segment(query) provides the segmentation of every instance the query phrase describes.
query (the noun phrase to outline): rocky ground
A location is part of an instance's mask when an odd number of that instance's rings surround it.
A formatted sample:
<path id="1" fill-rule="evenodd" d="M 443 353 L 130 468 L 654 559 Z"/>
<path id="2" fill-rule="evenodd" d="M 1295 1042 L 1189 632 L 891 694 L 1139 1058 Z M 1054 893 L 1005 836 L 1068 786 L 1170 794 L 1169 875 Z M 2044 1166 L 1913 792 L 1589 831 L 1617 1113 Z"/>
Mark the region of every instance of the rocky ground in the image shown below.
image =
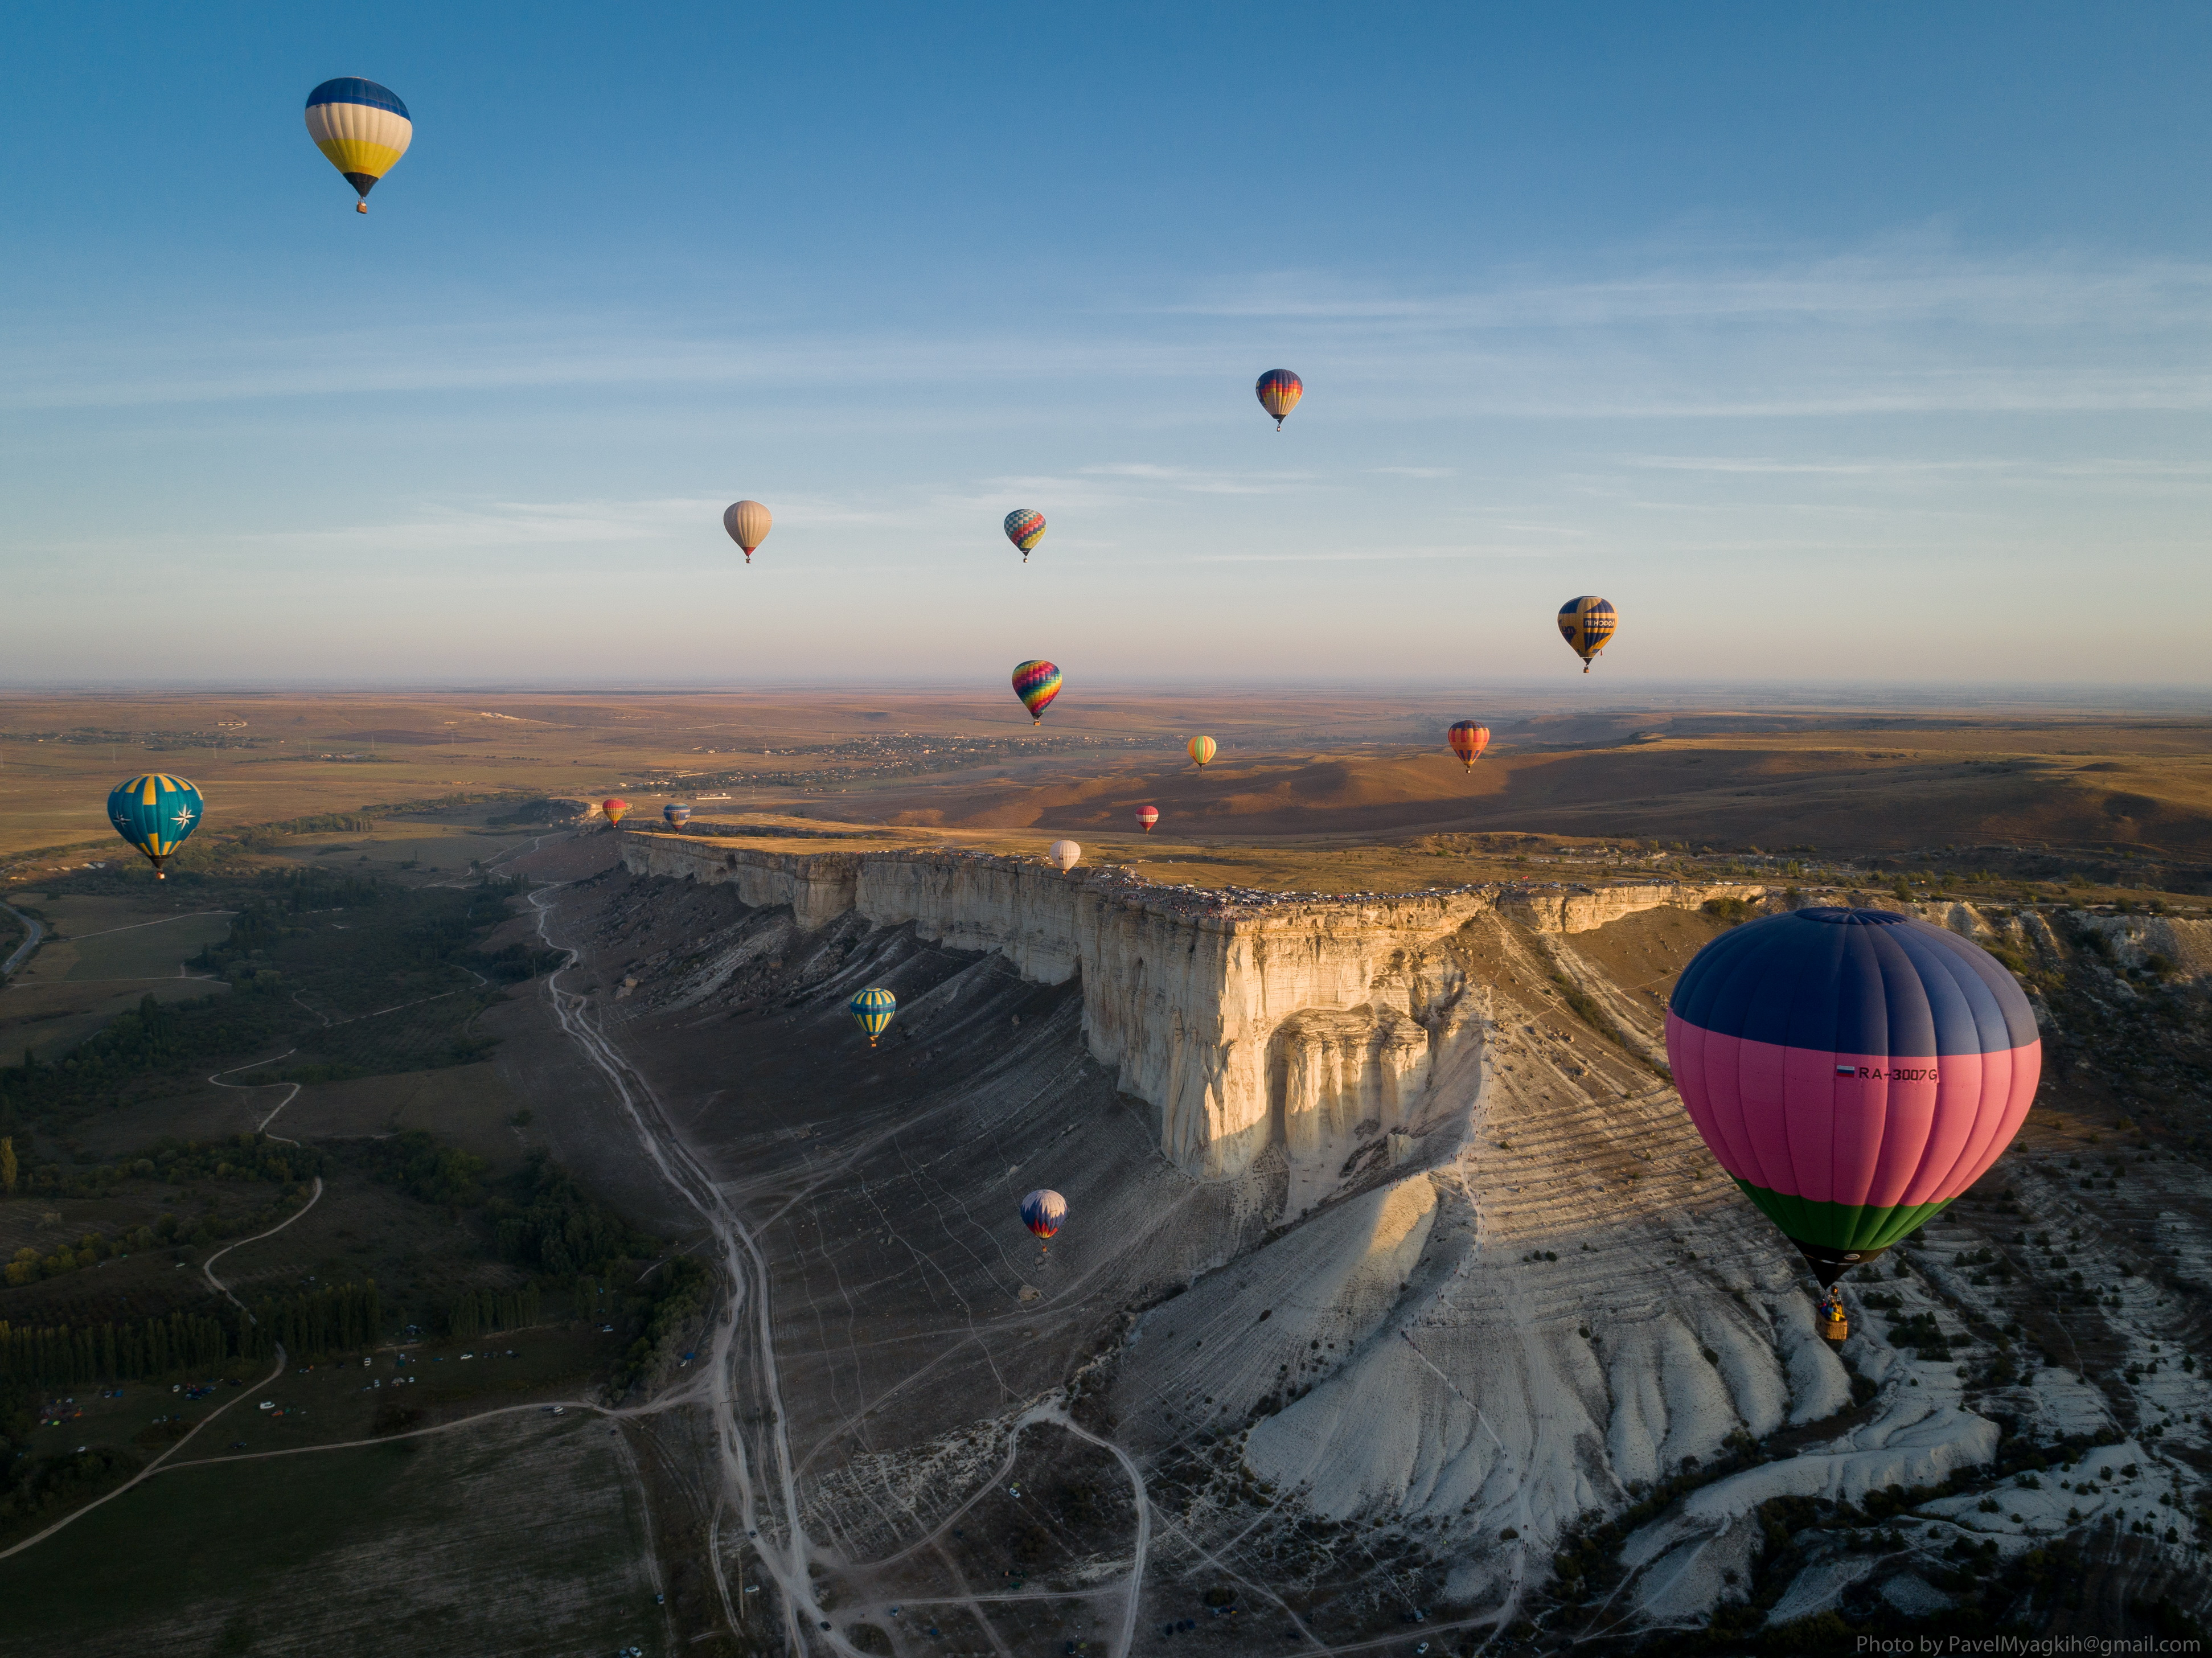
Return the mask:
<path id="1" fill-rule="evenodd" d="M 1281 1135 L 1239 1174 L 1202 1179 L 1162 1155 L 1158 1112 L 1091 1057 L 1081 984 L 1025 981 L 1006 959 L 845 915 L 810 931 L 723 888 L 604 871 L 546 895 L 616 1036 L 739 1206 L 771 1264 L 770 1327 L 803 1499 L 801 1529 L 830 1637 L 863 1652 L 1164 1651 L 1188 1639 L 1268 1649 L 1546 1648 L 1632 1637 L 1714 1650 L 1788 1625 L 1803 1639 L 1949 1619 L 2103 1632 L 2201 1616 L 2209 1594 L 2197 1536 L 2212 1448 L 2203 1298 L 2212 1224 L 2191 1109 L 2202 1019 L 2193 923 L 1923 909 L 2002 950 L 2034 987 L 2057 1060 L 2046 1110 L 1973 1193 L 1850 1287 L 1856 1327 L 1839 1351 L 1818 1339 L 1796 1259 L 1704 1152 L 1664 1077 L 1658 1023 L 1671 975 L 1725 920 L 1692 906 L 1658 907 L 1570 933 L 1496 908 L 1435 946 L 1423 974 L 1376 979 L 1376 995 L 1433 1028 L 1437 963 L 1455 971 L 1451 1025 L 1411 1097 L 1369 1115 L 1344 1082 L 1326 1135 Z M 878 983 L 900 997 L 899 1020 L 872 1051 L 843 1011 L 852 993 Z M 1019 1227 L 1015 1206 L 1036 1185 L 1066 1193 L 1071 1218 L 1047 1251 Z M 2133 1119 L 2123 1128 L 2104 1050 L 2124 1036 Z"/>

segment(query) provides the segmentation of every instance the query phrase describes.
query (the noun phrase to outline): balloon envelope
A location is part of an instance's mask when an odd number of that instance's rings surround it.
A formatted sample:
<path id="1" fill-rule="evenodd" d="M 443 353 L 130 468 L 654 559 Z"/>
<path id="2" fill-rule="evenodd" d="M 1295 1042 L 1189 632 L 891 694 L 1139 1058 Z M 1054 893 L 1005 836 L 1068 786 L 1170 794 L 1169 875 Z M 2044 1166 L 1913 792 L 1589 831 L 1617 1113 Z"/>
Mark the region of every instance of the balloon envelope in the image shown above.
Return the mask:
<path id="1" fill-rule="evenodd" d="M 726 531 L 742 549 L 748 566 L 753 551 L 764 541 L 772 526 L 772 517 L 768 508 L 761 503 L 748 499 L 738 501 L 726 509 L 723 519 Z"/>
<path id="2" fill-rule="evenodd" d="M 1264 374 L 1256 383 L 1255 392 L 1265 410 L 1276 420 L 1279 431 L 1285 418 L 1303 397 L 1303 383 L 1297 374 L 1285 369 L 1273 369 Z"/>
<path id="3" fill-rule="evenodd" d="M 1066 1200 L 1058 1191 L 1044 1188 L 1030 1192 L 1021 1200 L 1020 1212 L 1024 1224 L 1040 1239 L 1050 1239 L 1060 1230 L 1067 1212 Z"/>
<path id="4" fill-rule="evenodd" d="M 1583 595 L 1565 602 L 1559 611 L 1558 624 L 1564 639 L 1583 660 L 1585 674 L 1592 659 L 1600 653 L 1616 630 L 1619 616 L 1609 601 L 1595 595 Z"/>
<path id="5" fill-rule="evenodd" d="M 1950 932 L 1889 911 L 1814 907 L 1749 922 L 1713 938 L 1680 975 L 1665 1022 L 1668 1054 L 1685 1107 L 1720 1164 L 1806 1255 L 1824 1283 L 1886 1248 L 1967 1189 L 2009 1144 L 2027 1114 L 2039 1077 L 2040 1046 L 2032 1007 L 2013 975 L 1980 947 Z"/>
<path id="6" fill-rule="evenodd" d="M 1448 739 L 1450 748 L 1461 758 L 1467 768 L 1470 768 L 1489 744 L 1491 734 L 1488 728 L 1471 721 L 1460 721 L 1449 727 Z"/>
<path id="7" fill-rule="evenodd" d="M 630 810 L 629 803 L 618 798 L 609 798 L 602 802 L 602 809 L 611 823 L 617 825 Z"/>
<path id="8" fill-rule="evenodd" d="M 1048 851 L 1048 858 L 1063 872 L 1069 871 L 1080 860 L 1081 847 L 1071 840 L 1063 839 L 1052 843 Z"/>
<path id="9" fill-rule="evenodd" d="M 1218 745 L 1211 737 L 1200 735 L 1192 738 L 1187 744 L 1187 751 L 1196 764 L 1202 768 L 1209 762 L 1218 751 Z"/>
<path id="10" fill-rule="evenodd" d="M 1060 692 L 1062 683 L 1061 671 L 1053 663 L 1042 659 L 1033 659 L 1017 665 L 1012 674 L 1012 685 L 1016 693 L 1032 716 L 1033 723 L 1039 721 L 1044 711 Z"/>
<path id="11" fill-rule="evenodd" d="M 858 993 L 848 1002 L 848 1009 L 868 1038 L 871 1048 L 876 1047 L 877 1040 L 891 1022 L 896 1010 L 896 1001 L 892 993 L 879 987 L 871 987 Z"/>
<path id="12" fill-rule="evenodd" d="M 664 819 L 671 828 L 680 828 L 689 821 L 692 815 L 692 808 L 688 805 L 678 803 L 669 803 L 664 806 Z"/>
<path id="13" fill-rule="evenodd" d="M 403 156 L 411 142 L 411 120 L 403 102 L 386 87 L 359 77 L 340 77 L 322 82 L 309 94 L 305 112 L 306 126 L 319 149 L 358 191 L 357 210 L 366 212 L 366 197 L 378 180 Z"/>
<path id="14" fill-rule="evenodd" d="M 149 858 L 159 878 L 166 878 L 161 865 L 195 829 L 204 813 L 204 800 L 198 790 L 187 780 L 169 774 L 146 774 L 126 781 L 112 791 L 106 801 L 109 820 L 122 837 Z"/>
<path id="15" fill-rule="evenodd" d="M 1146 805 L 1139 808 L 1134 814 L 1136 820 L 1144 832 L 1149 833 L 1159 819 L 1161 814 L 1156 806 Z"/>
<path id="16" fill-rule="evenodd" d="M 1040 542 L 1046 529 L 1046 521 L 1042 514 L 1031 509 L 1017 509 L 1009 513 L 1004 521 L 1005 532 L 1014 545 L 1021 550 L 1025 562 L 1028 555 Z"/>

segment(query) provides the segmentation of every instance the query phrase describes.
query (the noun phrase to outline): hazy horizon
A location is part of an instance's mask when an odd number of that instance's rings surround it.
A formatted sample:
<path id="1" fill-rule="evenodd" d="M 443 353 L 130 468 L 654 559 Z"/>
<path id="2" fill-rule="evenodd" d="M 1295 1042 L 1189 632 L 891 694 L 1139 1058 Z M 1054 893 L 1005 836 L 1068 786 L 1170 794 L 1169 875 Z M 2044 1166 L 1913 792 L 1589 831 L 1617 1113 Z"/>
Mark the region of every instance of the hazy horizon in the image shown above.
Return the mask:
<path id="1" fill-rule="evenodd" d="M 13 237 L 0 334 L 0 531 L 10 592 L 9 683 L 1001 683 L 1014 660 L 1047 655 L 1085 683 L 1553 683 L 1599 698 L 1724 683 L 2174 689 L 2212 679 L 2166 616 L 2202 609 L 2212 428 L 2212 247 L 2194 201 L 2208 155 L 2199 92 L 2212 20 L 2199 9 L 1966 6 L 1930 15 L 1420 8 L 1364 17 L 1312 7 L 1072 20 L 992 6 L 906 17 L 866 7 L 744 18 L 696 7 L 635 17 L 553 7 L 521 34 L 496 20 L 404 4 L 363 18 L 124 8 L 131 27 L 29 10 L 5 23 L 17 164 L 0 185 Z M 412 109 L 416 141 L 361 216 L 301 125 L 307 88 L 340 73 L 383 81 Z M 1560 601 L 1586 592 L 1614 600 L 1622 629 L 1587 681 L 1553 629 Z M 776 528 L 747 569 L 719 525 L 740 495 L 769 504 Z M 1308 395 L 1278 434 L 1251 393 L 1269 367 L 1298 371 Z M 177 165 L 171 104 L 114 94 L 139 84 L 191 88 L 191 160 Z M 1050 528 L 1026 568 L 999 530 L 1013 507 L 1042 511 Z"/>

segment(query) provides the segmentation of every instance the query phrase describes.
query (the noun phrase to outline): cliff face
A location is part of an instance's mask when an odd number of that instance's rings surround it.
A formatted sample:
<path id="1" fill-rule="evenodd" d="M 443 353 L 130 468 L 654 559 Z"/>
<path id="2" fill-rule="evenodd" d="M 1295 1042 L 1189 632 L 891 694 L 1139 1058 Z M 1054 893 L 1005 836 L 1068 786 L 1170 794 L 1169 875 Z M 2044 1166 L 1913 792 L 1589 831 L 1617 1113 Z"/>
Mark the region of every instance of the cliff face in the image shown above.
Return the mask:
<path id="1" fill-rule="evenodd" d="M 1158 1110 L 1161 1151 L 1186 1171 L 1218 1179 L 1243 1172 L 1269 1145 L 1281 1145 L 1295 1168 L 1341 1160 L 1358 1135 L 1411 1130 L 1460 1101 L 1439 1097 L 1439 1079 L 1464 1072 L 1484 1023 L 1456 940 L 1479 921 L 1566 937 L 1662 905 L 1696 905 L 1705 891 L 1667 884 L 1597 890 L 1468 888 L 1438 893 L 1312 902 L 1235 902 L 1219 895 L 1148 886 L 1106 870 L 1062 873 L 1037 863 L 955 853 L 774 853 L 689 837 L 630 832 L 623 859 L 632 873 L 734 885 L 746 904 L 791 907 L 800 927 L 816 929 L 848 913 L 957 949 L 1000 953 L 1026 978 L 1052 985 L 1081 975 L 1084 1032 L 1093 1057 L 1115 1070 L 1120 1086 Z"/>
<path id="2" fill-rule="evenodd" d="M 1731 1472 L 1626 1529 L 1601 1627 L 1676 1624 L 1744 1595 L 1771 1553 L 1760 1505 L 1785 1495 L 1835 1504 L 1934 1483 L 1989 1461 L 1998 1436 L 1976 1403 L 2087 1436 L 2110 1424 L 2078 1380 L 2048 1365 L 2018 1386 L 1995 1347 L 1908 1361 L 1870 1312 L 1855 1314 L 1850 1370 L 1816 1333 L 1796 1256 L 1717 1168 L 1656 1065 L 1663 983 L 1720 924 L 1693 911 L 1710 889 L 1487 888 L 1310 901 L 1148 886 L 1118 875 L 951 853 L 787 853 L 631 832 L 629 871 L 686 884 L 610 885 L 589 899 L 659 916 L 653 955 L 620 915 L 607 920 L 609 982 L 642 975 L 628 1010 L 709 1153 L 781 1239 L 774 1316 L 807 1442 L 809 1522 L 861 1559 L 922 1559 L 918 1540 L 968 1514 L 972 1489 L 1010 1490 L 1005 1448 L 1073 1353 L 1085 1408 L 1131 1458 L 1176 1471 L 1175 1526 L 1154 1531 L 1146 1617 L 1176 1617 L 1200 1569 L 1313 1594 L 1312 1527 L 1348 1526 L 1401 1562 L 1392 1606 L 1451 1606 L 1513 1628 L 1577 1525 L 1648 1501 L 1656 1482 Z M 1932 1279 L 1974 1269 L 2025 1224 L 2008 1191 L 1988 1232 L 1954 1214 L 1937 1243 L 1852 1286 L 1873 1307 L 1956 1321 Z M 844 997 L 879 982 L 902 997 L 899 1029 L 866 1058 L 847 1026 L 834 1063 L 818 1057 Z M 1928 904 L 1926 919 L 2031 952 L 2052 944 L 2043 920 Z M 1873 1559 L 1863 1551 L 1814 1558 L 1790 1603 L 1793 1618 L 1831 1606 Z M 1018 1232 L 1012 1206 L 1033 1182 L 1064 1191 L 1074 1218 L 1046 1252 Z M 2184 959 L 2191 939 L 2144 925 L 2113 944 Z M 1369 1606 L 1370 1572 L 1347 1548 L 1336 1604 Z M 868 1564 L 860 1579 L 886 1601 L 926 1593 Z M 2002 1183 L 2029 1183 L 2025 1160 L 2008 1153 Z M 1194 1455 L 1218 1461 L 1218 1483 L 1191 1472 Z M 2004 1513 L 2041 1513 L 2008 1486 Z"/>

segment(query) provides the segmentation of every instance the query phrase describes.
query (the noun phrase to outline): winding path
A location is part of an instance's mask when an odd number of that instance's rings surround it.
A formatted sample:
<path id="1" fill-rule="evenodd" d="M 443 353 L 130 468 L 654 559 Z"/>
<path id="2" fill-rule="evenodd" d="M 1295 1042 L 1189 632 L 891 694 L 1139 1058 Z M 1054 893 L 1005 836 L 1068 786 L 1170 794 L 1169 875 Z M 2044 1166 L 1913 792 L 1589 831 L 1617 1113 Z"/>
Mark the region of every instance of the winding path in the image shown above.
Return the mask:
<path id="1" fill-rule="evenodd" d="M 252 1322 L 252 1315 L 229 1287 L 216 1276 L 212 1269 L 216 1261 L 233 1249 L 274 1235 L 288 1227 L 313 1207 L 325 1191 L 321 1176 L 316 1176 L 308 1200 L 291 1215 L 264 1232 L 234 1242 L 216 1252 L 203 1263 L 203 1272 L 210 1285 L 235 1306 Z"/>
<path id="2" fill-rule="evenodd" d="M 27 931 L 27 936 L 24 943 L 15 949 L 0 965 L 0 979 L 10 975 L 38 946 L 45 935 L 46 930 L 41 922 L 3 902 L 0 902 L 0 908 L 24 925 Z"/>

